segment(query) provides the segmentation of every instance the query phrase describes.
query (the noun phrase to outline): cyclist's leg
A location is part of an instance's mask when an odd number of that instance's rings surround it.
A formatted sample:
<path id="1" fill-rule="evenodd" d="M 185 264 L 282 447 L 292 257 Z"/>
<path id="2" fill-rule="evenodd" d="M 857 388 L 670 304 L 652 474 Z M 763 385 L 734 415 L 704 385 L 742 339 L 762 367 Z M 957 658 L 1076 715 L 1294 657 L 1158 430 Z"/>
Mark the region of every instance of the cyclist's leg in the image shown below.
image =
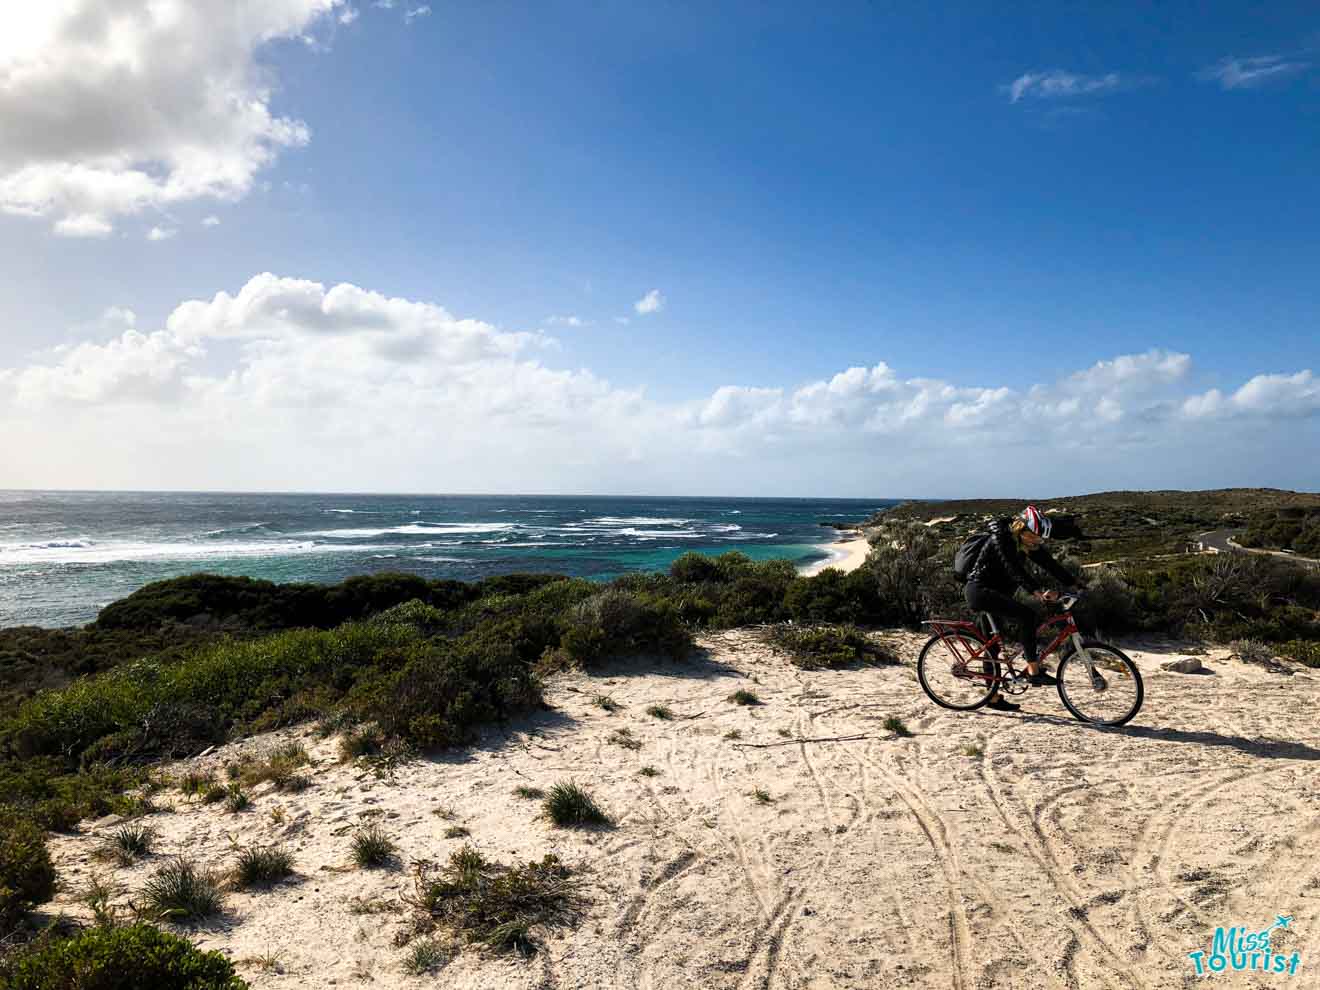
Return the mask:
<path id="1" fill-rule="evenodd" d="M 964 586 L 965 599 L 974 612 L 978 613 L 975 617 L 975 624 L 988 642 L 992 635 L 986 613 L 993 612 L 985 605 L 980 603 L 984 601 L 984 594 L 987 589 L 969 583 Z M 985 660 L 982 664 L 983 670 L 986 674 L 991 675 L 995 674 L 995 666 L 991 661 Z M 989 704 L 994 705 L 1003 701 L 1003 695 L 997 690 L 990 699 Z M 992 652 L 993 657 L 998 658 L 998 646 Z"/>
<path id="2" fill-rule="evenodd" d="M 1017 602 L 1014 598 L 996 590 L 973 584 L 968 584 L 965 592 L 968 603 L 977 610 L 988 612 L 1000 619 L 1009 621 L 1016 626 L 1023 649 L 1023 657 L 1030 669 L 1037 666 L 1038 647 L 1036 637 L 1036 615 L 1030 608 Z"/>

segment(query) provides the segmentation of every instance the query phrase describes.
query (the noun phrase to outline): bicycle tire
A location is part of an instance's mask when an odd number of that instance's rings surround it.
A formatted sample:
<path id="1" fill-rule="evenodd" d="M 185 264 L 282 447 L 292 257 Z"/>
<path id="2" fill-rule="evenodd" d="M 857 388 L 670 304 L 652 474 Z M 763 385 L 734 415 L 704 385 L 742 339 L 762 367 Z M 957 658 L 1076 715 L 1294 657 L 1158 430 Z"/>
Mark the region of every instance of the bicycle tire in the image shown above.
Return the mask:
<path id="1" fill-rule="evenodd" d="M 995 682 L 989 682 L 982 696 L 974 702 L 967 704 L 958 703 L 947 700 L 931 686 L 927 674 L 927 665 L 939 663 L 951 666 L 954 660 L 949 649 L 939 635 L 934 635 L 923 647 L 919 655 L 916 666 L 919 682 L 925 694 L 940 707 L 958 711 L 970 711 L 981 707 L 987 703 L 997 690 Z M 930 659 L 932 655 L 932 647 L 940 646 L 940 656 L 936 659 Z M 996 676 L 999 672 L 998 662 L 987 659 L 979 662 L 994 664 Z M 978 637 L 976 641 L 983 644 L 984 640 Z M 972 633 L 964 633 L 968 638 L 972 638 Z M 976 681 L 966 681 L 971 685 Z"/>
<path id="2" fill-rule="evenodd" d="M 1057 688 L 1061 702 L 1073 716 L 1084 723 L 1109 727 L 1118 727 L 1126 724 L 1138 714 L 1144 701 L 1144 684 L 1138 669 L 1131 659 L 1116 647 L 1099 641 L 1083 640 L 1083 648 L 1090 653 L 1100 652 L 1107 653 L 1122 664 L 1131 677 L 1135 686 L 1135 700 L 1130 709 L 1118 717 L 1110 719 L 1095 718 L 1084 714 L 1072 701 L 1065 686 L 1069 667 L 1079 655 L 1076 651 L 1071 652 L 1060 661 L 1055 675 L 1058 682 Z"/>

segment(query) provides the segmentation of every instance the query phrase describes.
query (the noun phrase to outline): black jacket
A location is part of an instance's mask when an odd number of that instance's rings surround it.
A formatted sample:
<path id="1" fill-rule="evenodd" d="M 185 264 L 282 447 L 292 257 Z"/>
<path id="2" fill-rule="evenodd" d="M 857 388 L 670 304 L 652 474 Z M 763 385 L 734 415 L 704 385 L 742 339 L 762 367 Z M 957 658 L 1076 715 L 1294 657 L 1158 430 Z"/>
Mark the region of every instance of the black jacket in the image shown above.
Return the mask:
<path id="1" fill-rule="evenodd" d="M 1010 527 L 1011 519 L 996 519 L 990 526 L 989 539 L 983 542 L 977 557 L 968 571 L 967 583 L 973 583 L 1011 595 L 1019 587 L 1032 591 L 1039 590 L 1040 585 L 1023 564 L 1028 558 L 1066 587 L 1073 587 L 1076 583 L 1071 574 L 1042 546 L 1026 555 L 1021 551 Z"/>

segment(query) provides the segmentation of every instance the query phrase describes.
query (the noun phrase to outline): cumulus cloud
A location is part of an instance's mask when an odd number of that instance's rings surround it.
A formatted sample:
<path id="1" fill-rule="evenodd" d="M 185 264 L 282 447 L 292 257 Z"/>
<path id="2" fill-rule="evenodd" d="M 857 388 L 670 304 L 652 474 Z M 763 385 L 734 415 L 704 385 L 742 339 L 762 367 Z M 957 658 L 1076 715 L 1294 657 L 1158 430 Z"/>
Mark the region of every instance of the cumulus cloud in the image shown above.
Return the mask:
<path id="1" fill-rule="evenodd" d="M 170 239 L 177 235 L 177 229 L 173 228 L 163 228 L 158 226 L 151 227 L 146 236 L 149 241 L 162 241 Z"/>
<path id="2" fill-rule="evenodd" d="M 0 21 L 0 212 L 52 219 L 55 232 L 64 236 L 104 237 L 118 217 L 198 199 L 238 200 L 249 191 L 258 172 L 272 163 L 282 150 L 307 143 L 311 133 L 304 122 L 272 111 L 272 73 L 256 61 L 260 47 L 276 39 L 303 37 L 342 0 L 76 0 L 51 0 L 40 3 L 10 3 Z"/>
<path id="3" fill-rule="evenodd" d="M 634 310 L 640 315 L 646 315 L 655 313 L 663 309 L 666 301 L 659 289 L 652 289 L 634 304 Z"/>
<path id="4" fill-rule="evenodd" d="M 221 224 L 221 220 L 216 215 L 209 215 L 201 221 L 203 227 L 214 227 Z"/>
<path id="5" fill-rule="evenodd" d="M 1252 88 L 1304 72 L 1310 66 L 1309 62 L 1296 57 L 1277 54 L 1241 58 L 1230 56 L 1222 59 L 1214 65 L 1200 70 L 1196 76 L 1203 81 L 1215 82 L 1224 90 Z"/>
<path id="6" fill-rule="evenodd" d="M 1140 81 L 1116 72 L 1111 72 L 1100 75 L 1087 75 L 1058 70 L 1038 72 L 1027 72 L 1000 88 L 1008 95 L 1010 103 L 1017 103 L 1025 99 L 1057 99 L 1108 93 L 1138 85 Z"/>
<path id="7" fill-rule="evenodd" d="M 421 17 L 429 16 L 431 12 L 430 6 L 423 4 L 406 10 L 404 16 L 405 23 L 410 23 L 414 20 Z"/>
<path id="8" fill-rule="evenodd" d="M 1196 440 L 1219 452 L 1227 429 L 1265 430 L 1270 422 L 1320 416 L 1320 384 L 1310 371 L 1256 375 L 1230 391 L 1190 392 L 1191 357 L 1162 349 L 1110 358 L 1050 381 L 961 383 L 908 375 L 881 361 L 790 385 L 735 381 L 683 400 L 651 400 L 643 388 L 619 386 L 585 369 L 559 369 L 542 362 L 556 341 L 540 333 L 517 332 L 453 314 L 435 303 L 389 296 L 347 283 L 335 285 L 262 273 L 234 291 L 181 303 L 158 329 L 144 330 L 127 307 L 111 307 L 87 333 L 95 338 L 37 356 L 25 365 L 0 371 L 0 416 L 10 422 L 4 455 L 17 474 L 50 463 L 31 483 L 78 482 L 57 465 L 84 465 L 88 481 L 107 484 L 126 460 L 141 468 L 144 437 L 158 454 L 156 483 L 163 486 L 344 487 L 538 490 L 542 478 L 581 478 L 575 490 L 603 485 L 661 486 L 690 475 L 700 457 L 706 465 L 744 464 L 735 477 L 742 486 L 819 457 L 822 469 L 849 471 L 867 463 L 916 478 L 950 477 L 1003 464 L 1042 466 L 1072 450 L 1113 451 L 1139 444 L 1177 453 Z M 1154 471 L 1166 456 L 1135 457 L 1133 470 Z"/>
<path id="9" fill-rule="evenodd" d="M 348 5 L 338 16 L 338 22 L 342 25 L 350 25 L 356 21 L 360 15 L 358 9 Z"/>
<path id="10" fill-rule="evenodd" d="M 576 315 L 556 315 L 546 318 L 545 323 L 551 326 L 565 326 L 575 328 L 586 326 L 586 322 Z"/>

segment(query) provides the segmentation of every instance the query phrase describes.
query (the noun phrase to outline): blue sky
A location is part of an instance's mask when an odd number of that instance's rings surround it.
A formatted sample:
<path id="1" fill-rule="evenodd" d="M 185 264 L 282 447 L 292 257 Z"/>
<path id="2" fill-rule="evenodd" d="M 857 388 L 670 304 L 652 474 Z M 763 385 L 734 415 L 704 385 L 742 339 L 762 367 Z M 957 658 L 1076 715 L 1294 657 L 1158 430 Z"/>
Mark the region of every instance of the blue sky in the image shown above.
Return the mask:
<path id="1" fill-rule="evenodd" d="M 1001 5 L 757 4 L 432 4 L 270 0 L 282 19 L 257 40 L 221 26 L 241 4 L 203 4 L 191 28 L 220 37 L 190 74 L 146 73 L 131 102 L 101 107 L 57 78 L 26 82 L 34 58 L 77 66 L 71 25 L 103 22 L 143 33 L 137 59 L 165 58 L 134 0 L 66 4 L 63 17 L 0 56 L 0 131 L 9 113 L 30 145 L 0 156 L 0 240 L 9 278 L 0 299 L 0 366 L 24 437 L 10 458 L 20 484 L 114 487 L 137 478 L 154 487 L 382 488 L 316 456 L 352 442 L 395 485 L 447 490 L 672 491 L 875 496 L 965 485 L 973 495 L 1047 484 L 1049 492 L 1122 486 L 1260 484 L 1317 487 L 1317 384 L 1320 248 L 1320 20 L 1313 6 L 1042 5 L 1005 14 Z M 268 296 L 225 324 L 155 341 L 156 367 L 100 382 L 123 353 L 73 350 L 162 333 L 180 303 L 238 293 L 261 272 L 441 307 L 456 320 L 480 320 L 502 361 L 526 338 L 509 369 L 487 371 L 513 391 L 463 424 L 512 450 L 557 452 L 514 473 L 465 440 L 377 423 L 377 435 L 332 435 L 308 403 L 331 402 L 349 425 L 355 358 L 346 338 L 376 324 L 335 325 L 343 361 L 308 391 L 307 322 L 271 320 Z M 204 465 L 175 451 L 185 433 L 144 451 L 99 436 L 111 419 L 127 430 L 164 406 L 185 411 L 194 434 L 238 415 L 226 405 L 298 404 L 311 425 L 279 436 L 255 422 L 248 442 Z M 180 80 L 213 73 L 306 131 L 298 137 L 169 105 Z M 464 381 L 360 365 L 362 393 L 415 391 L 406 408 L 473 407 Z M 85 164 L 155 177 L 199 173 L 131 199 L 42 180 Z M 857 405 L 804 410 L 812 384 L 883 363 L 903 390 L 868 385 Z M 386 457 L 454 449 L 432 472 L 394 469 Z M 177 149 L 210 140 L 220 165 L 199 172 Z M 502 423 L 521 402 L 554 440 Z M 1115 358 L 1154 354 L 1101 389 Z M 1070 472 L 1022 466 L 1032 445 Z M 977 479 L 936 464 L 943 452 L 977 467 Z M 241 396 L 225 382 L 265 382 L 265 392 Z M 654 289 L 664 305 L 645 314 L 635 304 Z M 83 136 L 95 119 L 113 122 L 96 142 Z M 600 458 L 563 456 L 597 439 Z M 1028 414 L 1056 424 L 1022 436 Z M 152 124 L 134 122 L 143 104 L 159 110 Z M 520 384 L 518 368 L 531 363 L 539 380 Z M 1083 390 L 1066 384 L 1102 364 Z M 33 110 L 65 98 L 67 114 Z"/>

